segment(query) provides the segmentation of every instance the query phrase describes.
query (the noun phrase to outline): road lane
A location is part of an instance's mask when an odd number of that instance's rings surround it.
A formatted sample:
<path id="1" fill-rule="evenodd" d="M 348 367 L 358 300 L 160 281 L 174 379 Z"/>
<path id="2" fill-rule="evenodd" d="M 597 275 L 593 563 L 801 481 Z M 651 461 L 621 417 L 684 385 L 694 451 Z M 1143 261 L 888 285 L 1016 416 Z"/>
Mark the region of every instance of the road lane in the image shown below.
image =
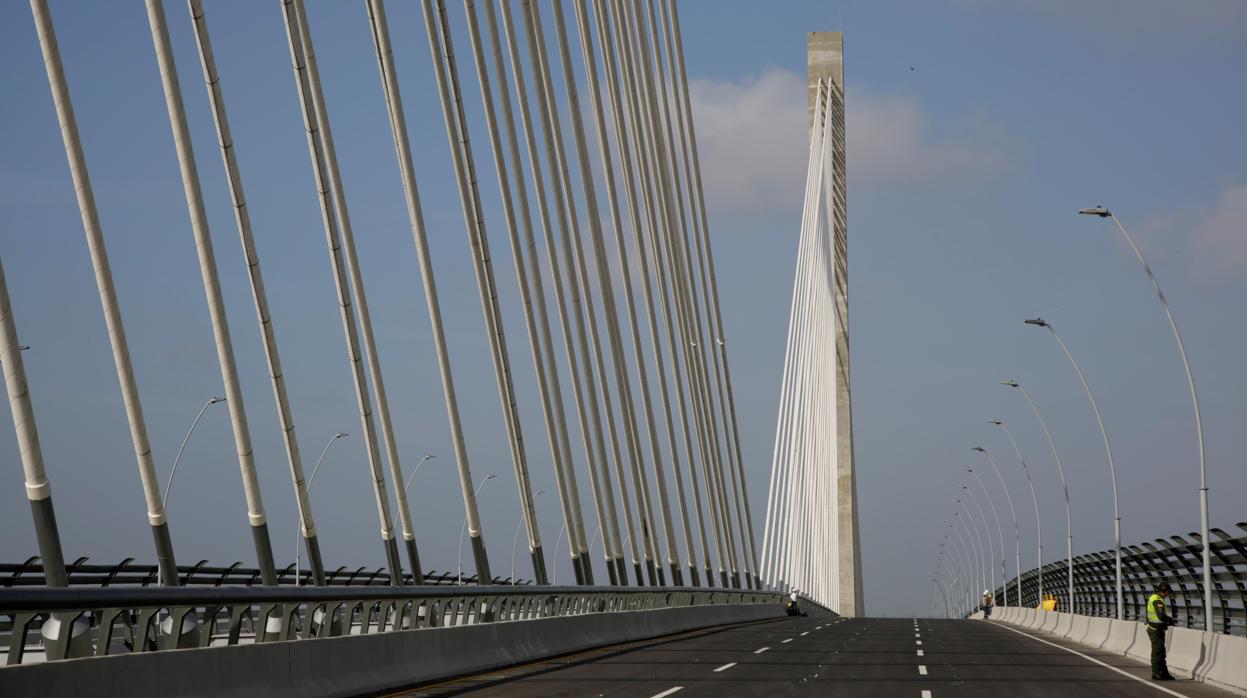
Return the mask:
<path id="1" fill-rule="evenodd" d="M 1146 676 L 1147 668 L 1125 658 L 1104 656 L 1075 646 L 1084 656 L 1070 652 L 1049 636 L 1044 642 L 995 623 L 966 620 L 920 619 L 830 619 L 825 618 L 789 618 L 711 629 L 597 650 L 499 672 L 393 694 L 397 696 L 448 696 L 546 698 L 581 696 L 620 696 L 625 698 L 763 696 L 896 696 L 905 698 L 990 697 L 1027 698 L 1033 696 L 1155 698 L 1172 695 L 1200 698 L 1230 695 L 1186 680 L 1157 685 L 1137 678 Z M 1095 663 L 1099 659 L 1120 671 Z"/>

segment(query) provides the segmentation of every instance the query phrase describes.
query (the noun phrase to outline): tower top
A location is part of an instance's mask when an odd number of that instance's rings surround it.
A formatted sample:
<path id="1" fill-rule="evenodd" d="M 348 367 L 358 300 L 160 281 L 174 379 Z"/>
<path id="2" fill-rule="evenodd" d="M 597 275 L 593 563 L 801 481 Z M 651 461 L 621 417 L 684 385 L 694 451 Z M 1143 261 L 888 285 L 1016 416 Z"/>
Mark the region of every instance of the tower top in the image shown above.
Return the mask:
<path id="1" fill-rule="evenodd" d="M 819 80 L 829 78 L 840 90 L 844 90 L 843 67 L 843 32 L 808 32 L 807 38 L 808 106 L 808 123 L 812 126 L 815 99 Z"/>

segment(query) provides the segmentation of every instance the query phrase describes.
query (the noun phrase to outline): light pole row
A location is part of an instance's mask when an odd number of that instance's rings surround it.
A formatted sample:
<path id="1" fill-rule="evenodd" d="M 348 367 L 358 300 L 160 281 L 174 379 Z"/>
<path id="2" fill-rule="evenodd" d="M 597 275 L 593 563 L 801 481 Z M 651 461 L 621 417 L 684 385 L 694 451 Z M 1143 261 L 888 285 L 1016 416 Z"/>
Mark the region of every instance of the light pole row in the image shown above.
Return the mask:
<path id="1" fill-rule="evenodd" d="M 1197 393 L 1189 360 L 1174 317 L 1156 278 L 1142 253 L 1119 219 L 1103 206 L 1080 209 L 1079 214 L 1112 219 L 1138 259 L 1154 290 L 1165 314 L 1179 351 L 1191 396 L 1195 419 L 1199 459 L 1200 483 L 1199 490 L 1203 577 L 1202 591 L 1205 628 L 1213 631 L 1211 555 L 1209 537 L 1208 489 L 1203 430 Z M 1084 373 L 1066 344 L 1051 323 L 1041 318 L 1025 319 L 1026 324 L 1048 329 L 1069 361 L 1087 396 L 1103 440 L 1113 495 L 1115 587 L 1115 610 L 1117 619 L 1124 618 L 1124 594 L 1121 546 L 1121 521 L 1115 463 L 1109 437 L 1095 397 Z M 1072 519 L 1068 485 L 1060 455 L 1046 423 L 1036 405 L 1024 388 L 1016 380 L 1004 380 L 1002 384 L 1019 390 L 1039 422 L 1051 449 L 1061 482 L 1066 506 L 1068 601 L 1070 611 L 1074 610 L 1074 575 L 1072 553 Z M 1043 597 L 1042 560 L 1042 529 L 1037 498 L 1026 462 L 1012 434 L 1002 420 L 994 419 L 989 422 L 1002 427 L 1016 454 L 1025 474 L 1035 507 L 1037 539 L 1037 568 L 1040 601 Z M 1013 501 L 995 461 L 983 447 L 977 446 L 972 449 L 983 453 L 997 474 L 1002 489 L 1008 498 L 1015 529 L 1015 541 L 1019 539 L 1016 512 L 1013 508 Z M 1018 575 L 1015 581 L 1019 605 L 1021 577 L 1020 542 L 1015 542 L 1015 555 Z M 967 469 L 979 482 L 995 515 L 995 506 L 988 490 L 972 469 Z M 997 531 L 1001 541 L 1002 572 L 1004 568 L 1003 537 L 997 516 Z M 1006 580 L 1004 602 L 1008 604 L 1008 593 Z M 987 538 L 990 547 L 990 529 Z"/>

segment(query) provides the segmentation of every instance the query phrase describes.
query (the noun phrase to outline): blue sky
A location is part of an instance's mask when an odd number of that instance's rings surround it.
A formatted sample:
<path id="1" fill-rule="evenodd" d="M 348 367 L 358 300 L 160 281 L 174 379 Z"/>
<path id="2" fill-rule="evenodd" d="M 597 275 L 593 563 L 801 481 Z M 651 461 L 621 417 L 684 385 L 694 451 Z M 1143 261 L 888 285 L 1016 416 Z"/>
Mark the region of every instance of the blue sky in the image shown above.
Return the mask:
<path id="1" fill-rule="evenodd" d="M 1026 403 L 996 382 L 1009 376 L 1025 383 L 1048 420 L 1069 472 L 1077 552 L 1104 549 L 1112 540 L 1107 469 L 1095 422 L 1075 377 L 1054 341 L 1020 321 L 1041 314 L 1060 330 L 1095 389 L 1115 447 L 1126 542 L 1198 530 L 1194 429 L 1176 348 L 1140 268 L 1108 223 L 1073 215 L 1078 208 L 1103 202 L 1137 235 L 1173 305 L 1193 362 L 1205 414 L 1213 525 L 1228 528 L 1243 517 L 1245 384 L 1247 260 L 1247 93 L 1238 87 L 1247 61 L 1247 8 L 1235 2 L 957 2 L 680 4 L 755 522 L 763 518 L 806 158 L 805 31 L 846 31 L 852 371 L 867 610 L 876 614 L 925 613 L 935 552 L 978 443 L 995 452 L 1019 511 L 1025 567 L 1033 566 L 1033 525 L 1020 469 L 987 419 L 1000 416 L 1013 426 L 1039 488 L 1048 560 L 1060 558 L 1063 514 L 1055 466 Z M 141 495 L 78 215 L 30 16 L 22 2 L 0 7 L 0 208 L 0 247 L 26 353 L 25 359 L 68 558 L 151 558 Z M 158 466 L 165 474 L 193 413 L 221 385 L 145 14 L 141 3 L 51 3 L 119 290 Z M 278 3 L 211 2 L 208 14 L 304 453 L 313 455 L 334 430 L 355 434 L 332 450 L 312 495 L 328 564 L 382 565 L 363 451 Z M 310 2 L 310 15 L 405 467 L 436 453 L 412 491 L 418 534 L 427 567 L 452 570 L 462 512 L 419 280 L 363 8 L 359 4 Z M 474 471 L 501 475 L 482 492 L 483 524 L 495 571 L 505 574 L 519 514 L 419 6 L 392 2 L 390 18 Z M 294 554 L 295 511 L 246 281 L 185 6 L 167 3 L 279 565 Z M 252 560 L 226 412 L 213 407 L 188 448 L 170 504 L 171 526 L 182 562 Z M 502 297 L 536 487 L 553 490 L 523 327 L 513 294 Z M 34 550 L 12 431 L 1 428 L 0 558 L 22 559 Z M 486 146 L 476 149 L 501 288 L 515 293 Z M 551 494 L 537 500 L 550 560 L 561 523 Z M 451 3 L 465 73 L 469 72 L 462 9 Z"/>

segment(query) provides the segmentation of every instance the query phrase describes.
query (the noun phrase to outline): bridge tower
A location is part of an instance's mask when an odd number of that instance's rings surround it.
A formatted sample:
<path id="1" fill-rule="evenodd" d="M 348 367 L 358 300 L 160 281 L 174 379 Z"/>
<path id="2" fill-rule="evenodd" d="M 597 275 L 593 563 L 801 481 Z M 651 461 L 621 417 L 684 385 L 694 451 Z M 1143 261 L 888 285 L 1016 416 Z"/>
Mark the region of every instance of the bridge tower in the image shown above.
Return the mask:
<path id="1" fill-rule="evenodd" d="M 847 616 L 861 615 L 863 611 L 861 567 L 851 409 L 848 316 L 848 257 L 844 186 L 846 171 L 844 135 L 844 45 L 842 32 L 811 32 L 807 34 L 808 124 L 813 130 L 816 98 L 820 79 L 831 82 L 830 111 L 837 123 L 831 132 L 833 140 L 833 179 L 839 192 L 839 205 L 834 207 L 833 233 L 834 295 L 837 322 L 835 327 L 836 353 L 836 453 L 838 557 L 840 613 Z"/>

